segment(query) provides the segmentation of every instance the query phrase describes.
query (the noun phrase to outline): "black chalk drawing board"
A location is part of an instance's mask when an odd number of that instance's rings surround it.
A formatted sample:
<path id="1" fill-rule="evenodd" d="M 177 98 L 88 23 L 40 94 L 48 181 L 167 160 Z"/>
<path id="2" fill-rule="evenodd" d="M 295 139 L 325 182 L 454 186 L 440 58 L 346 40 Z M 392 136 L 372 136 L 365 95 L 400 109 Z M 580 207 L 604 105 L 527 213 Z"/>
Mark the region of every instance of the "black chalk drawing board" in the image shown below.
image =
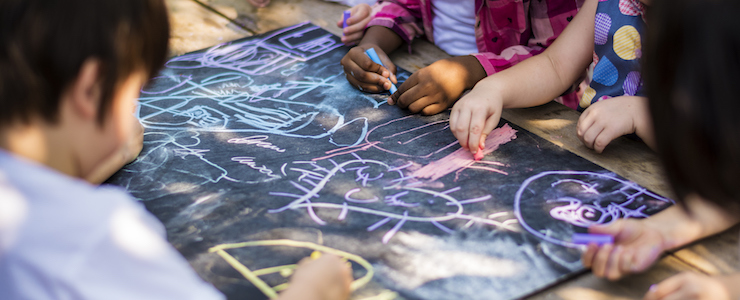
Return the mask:
<path id="1" fill-rule="evenodd" d="M 504 120 L 488 140 L 485 159 L 477 162 L 459 146 L 448 128 L 448 113 L 424 117 L 385 104 L 385 95 L 366 94 L 349 86 L 339 61 L 348 50 L 335 36 L 309 22 L 172 58 L 164 70 L 143 89 L 137 115 L 146 128 L 144 150 L 138 159 L 116 174 L 109 182 L 126 188 L 166 225 L 169 241 L 185 256 L 198 273 L 232 299 L 265 299 L 284 289 L 295 263 L 317 250 L 346 257 L 353 265 L 353 299 L 509 299 L 523 297 L 583 271 L 577 246 L 569 243 L 572 232 L 585 232 L 588 225 L 608 223 L 618 218 L 644 218 L 671 205 L 672 201 L 659 196 Z M 401 70 L 398 77 L 402 82 L 410 73 Z"/>

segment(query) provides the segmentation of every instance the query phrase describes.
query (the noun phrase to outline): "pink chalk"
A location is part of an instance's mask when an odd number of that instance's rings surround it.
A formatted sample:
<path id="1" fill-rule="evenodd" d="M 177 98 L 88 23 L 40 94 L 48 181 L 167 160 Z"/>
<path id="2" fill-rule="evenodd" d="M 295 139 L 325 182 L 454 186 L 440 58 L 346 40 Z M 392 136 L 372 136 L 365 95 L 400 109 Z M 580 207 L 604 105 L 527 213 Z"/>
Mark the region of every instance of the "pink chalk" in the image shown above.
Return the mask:
<path id="1" fill-rule="evenodd" d="M 438 160 L 432 162 L 416 171 L 411 175 L 417 178 L 428 178 L 432 180 L 436 180 L 446 175 L 471 166 L 474 162 L 472 153 L 467 149 L 460 148 L 452 153 Z M 516 138 L 516 131 L 507 124 L 504 124 L 503 126 L 492 131 L 488 136 L 485 143 L 486 147 L 478 151 L 479 155 L 484 155 L 489 154 L 496 150 L 500 146 Z"/>
<path id="2" fill-rule="evenodd" d="M 482 148 L 478 148 L 480 149 L 475 153 L 474 158 L 474 160 L 479 161 L 485 156 L 485 155 Z"/>

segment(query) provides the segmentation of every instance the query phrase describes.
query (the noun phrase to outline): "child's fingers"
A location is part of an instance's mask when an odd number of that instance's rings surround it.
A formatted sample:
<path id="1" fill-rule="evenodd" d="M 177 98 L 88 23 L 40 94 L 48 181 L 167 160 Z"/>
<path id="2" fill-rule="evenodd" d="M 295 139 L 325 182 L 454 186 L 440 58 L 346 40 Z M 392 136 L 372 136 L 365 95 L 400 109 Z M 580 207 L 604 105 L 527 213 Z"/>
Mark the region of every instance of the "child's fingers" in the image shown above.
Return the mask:
<path id="1" fill-rule="evenodd" d="M 421 112 L 424 115 L 434 115 L 442 112 L 448 108 L 446 105 L 439 103 L 434 103 L 423 108 Z"/>
<path id="2" fill-rule="evenodd" d="M 456 119 L 453 125 L 451 121 L 451 129 L 453 133 L 458 140 L 460 145 L 463 149 L 468 149 L 468 132 L 470 125 L 470 121 L 471 115 L 469 111 L 465 110 L 466 111 L 461 111 L 456 114 Z"/>
<path id="3" fill-rule="evenodd" d="M 592 268 L 594 258 L 595 259 L 596 254 L 599 249 L 599 246 L 594 243 L 589 243 L 585 252 L 581 255 L 581 260 L 585 268 Z"/>
<path id="4" fill-rule="evenodd" d="M 414 113 L 422 113 L 425 108 L 435 104 L 440 103 L 439 99 L 440 95 L 435 95 L 431 96 L 422 94 L 424 93 L 420 88 L 416 88 L 422 93 L 417 93 L 411 97 L 419 97 L 415 100 L 408 106 L 408 110 Z"/>
<path id="5" fill-rule="evenodd" d="M 594 140 L 593 145 L 593 149 L 598 153 L 602 153 L 606 146 L 619 135 L 617 135 L 607 128 L 603 129 Z"/>
<path id="6" fill-rule="evenodd" d="M 341 37 L 341 41 L 346 45 L 353 44 L 355 44 L 359 42 L 363 36 L 363 33 L 361 32 L 358 32 L 350 34 Z"/>
<path id="7" fill-rule="evenodd" d="M 419 86 L 413 86 L 407 90 L 402 94 L 401 94 L 396 103 L 396 105 L 403 109 L 409 109 L 413 113 L 418 113 L 424 107 L 419 104 L 414 105 L 422 96 L 423 98 L 424 93 Z"/>
<path id="8" fill-rule="evenodd" d="M 600 123 L 596 122 L 591 127 L 587 129 L 582 139 L 583 144 L 587 146 L 588 148 L 593 149 L 594 147 L 594 143 L 599 134 L 603 131 L 604 128 Z"/>
<path id="9" fill-rule="evenodd" d="M 612 252 L 614 247 L 612 244 L 607 244 L 602 246 L 596 254 L 592 266 L 592 271 L 595 276 L 604 278 L 606 271 L 607 263 Z"/>
<path id="10" fill-rule="evenodd" d="M 472 153 L 476 153 L 479 149 L 479 143 L 481 135 L 485 126 L 487 114 L 485 110 L 479 109 L 472 112 L 469 130 L 468 147 Z"/>
<path id="11" fill-rule="evenodd" d="M 620 264 L 619 269 L 622 274 L 631 273 L 633 268 L 632 264 L 634 260 L 635 250 L 632 248 L 628 248 L 630 249 L 625 249 L 620 260 Z"/>
<path id="12" fill-rule="evenodd" d="M 498 111 L 493 114 L 489 116 L 486 120 L 481 137 L 480 144 L 479 143 L 480 148 L 485 148 L 485 141 L 489 133 L 493 131 L 498 125 L 500 120 L 500 111 Z"/>
<path id="13" fill-rule="evenodd" d="M 414 76 L 417 74 L 412 74 L 404 83 L 397 87 L 397 91 L 390 96 L 392 102 L 391 105 L 398 104 L 401 100 L 402 96 L 406 95 L 409 90 L 417 86 L 418 80 L 418 76 Z M 400 107 L 404 108 L 408 106 L 407 99 L 403 103 L 398 105 L 404 105 Z"/>
<path id="14" fill-rule="evenodd" d="M 581 115 L 578 120 L 577 125 L 577 137 L 582 138 L 586 131 L 591 126 L 594 121 L 594 119 L 589 117 L 590 114 L 592 110 L 586 109 Z"/>
<path id="15" fill-rule="evenodd" d="M 346 77 L 348 81 L 352 86 L 353 86 L 364 92 L 377 93 L 384 91 L 383 87 L 376 84 L 368 83 L 359 81 L 354 77 L 349 75 L 348 73 Z"/>
<path id="16" fill-rule="evenodd" d="M 622 275 L 620 268 L 620 262 L 622 258 L 624 251 L 624 247 L 621 245 L 617 245 L 614 249 L 608 259 L 605 271 L 605 277 L 613 281 L 619 279 Z"/>
<path id="17" fill-rule="evenodd" d="M 644 298 L 646 300 L 650 300 L 667 299 L 671 294 L 675 294 L 680 291 L 681 287 L 684 283 L 685 276 L 687 277 L 686 273 L 682 273 L 671 277 L 663 281 L 656 285 L 652 286 Z"/>

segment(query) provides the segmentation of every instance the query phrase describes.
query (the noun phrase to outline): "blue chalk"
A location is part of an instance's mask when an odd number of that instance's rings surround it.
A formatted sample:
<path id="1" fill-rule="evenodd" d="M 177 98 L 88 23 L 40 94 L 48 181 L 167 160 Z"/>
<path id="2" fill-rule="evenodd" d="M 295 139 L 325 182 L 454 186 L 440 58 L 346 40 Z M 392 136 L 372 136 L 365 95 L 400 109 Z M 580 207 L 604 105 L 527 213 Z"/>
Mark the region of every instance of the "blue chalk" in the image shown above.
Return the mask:
<path id="1" fill-rule="evenodd" d="M 588 234 L 574 233 L 572 236 L 572 243 L 576 244 L 585 245 L 592 243 L 599 245 L 609 244 L 613 244 L 613 237 L 609 235 L 597 234 Z"/>
<path id="2" fill-rule="evenodd" d="M 365 51 L 365 52 L 368 57 L 375 63 L 385 67 L 383 63 L 381 61 L 377 53 L 374 48 L 370 48 Z M 397 91 L 397 87 L 391 81 L 391 86 L 390 90 L 389 90 L 391 94 L 395 93 Z"/>

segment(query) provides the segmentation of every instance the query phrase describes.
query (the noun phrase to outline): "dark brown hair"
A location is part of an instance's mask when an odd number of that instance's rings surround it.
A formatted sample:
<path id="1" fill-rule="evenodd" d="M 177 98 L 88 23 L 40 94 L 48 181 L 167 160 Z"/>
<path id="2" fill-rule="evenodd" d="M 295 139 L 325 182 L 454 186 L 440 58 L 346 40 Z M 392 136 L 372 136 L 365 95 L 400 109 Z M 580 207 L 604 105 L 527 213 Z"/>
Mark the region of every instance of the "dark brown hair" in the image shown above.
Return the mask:
<path id="1" fill-rule="evenodd" d="M 102 95 L 98 122 L 102 122 L 111 104 L 114 91 L 121 82 L 137 71 L 144 70 L 152 78 L 165 61 L 169 36 L 169 26 L 166 8 L 162 0 L 0 0 L 0 126 L 20 121 L 26 123 L 33 117 L 40 117 L 51 123 L 57 122 L 60 97 L 64 89 L 75 80 L 83 63 L 90 58 L 98 59 L 102 66 L 100 80 Z"/>
<path id="2" fill-rule="evenodd" d="M 658 151 L 664 164 L 668 179 L 680 201 L 689 194 L 695 193 L 736 213 L 740 202 L 740 19 L 737 15 L 740 10 L 740 0 L 658 0 L 650 9 L 648 35 L 645 52 L 644 78 L 653 120 Z"/>

